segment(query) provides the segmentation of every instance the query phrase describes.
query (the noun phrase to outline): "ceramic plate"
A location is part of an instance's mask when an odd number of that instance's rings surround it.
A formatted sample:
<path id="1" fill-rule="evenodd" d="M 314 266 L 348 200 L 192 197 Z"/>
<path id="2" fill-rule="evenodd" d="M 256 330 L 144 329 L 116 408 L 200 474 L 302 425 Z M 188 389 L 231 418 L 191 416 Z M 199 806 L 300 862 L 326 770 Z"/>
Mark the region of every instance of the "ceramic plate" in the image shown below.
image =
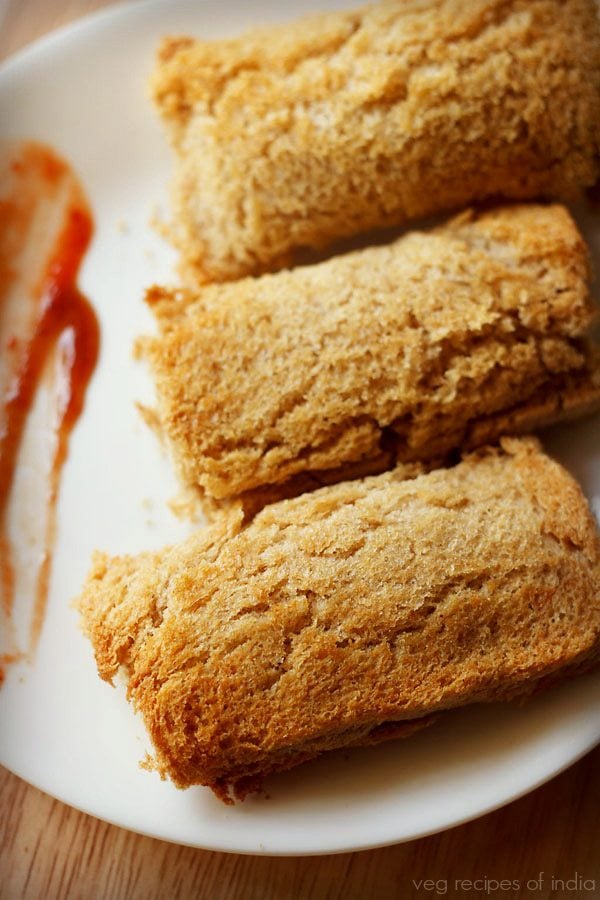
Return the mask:
<path id="1" fill-rule="evenodd" d="M 232 808 L 221 805 L 206 788 L 179 791 L 138 766 L 148 746 L 142 725 L 128 706 L 121 686 L 114 690 L 97 679 L 90 647 L 78 630 L 77 616 L 69 604 L 85 578 L 93 548 L 130 553 L 181 539 L 190 529 L 172 516 L 165 503 L 177 491 L 171 470 L 155 439 L 134 410 L 134 403 L 153 397 L 147 373 L 130 355 L 134 336 L 153 327 L 142 301 L 144 286 L 172 277 L 173 254 L 148 224 L 155 209 L 165 206 L 171 159 L 163 133 L 147 99 L 146 82 L 159 38 L 166 33 L 191 33 L 205 37 L 232 36 L 252 24 L 274 22 L 311 10 L 344 5 L 326 0 L 307 0 L 287 5 L 276 0 L 158 1 L 152 0 L 105 11 L 32 45 L 0 69 L 0 120 L 3 137 L 49 142 L 75 166 L 91 201 L 97 230 L 79 282 L 96 307 L 102 330 L 101 359 L 88 394 L 85 412 L 73 435 L 58 505 L 58 536 L 45 625 L 34 663 L 11 668 L 0 694 L 0 761 L 16 774 L 64 802 L 123 827 L 160 838 L 216 850 L 272 854 L 311 854 L 355 850 L 411 839 L 460 823 L 512 800 L 568 766 L 600 740 L 600 675 L 586 676 L 549 692 L 525 706 L 460 710 L 409 740 L 327 757 L 267 781 L 268 799 L 257 797 Z M 600 423 L 598 419 L 555 431 L 547 443 L 580 479 L 598 515 L 600 508 Z M 598 216 L 583 223 L 600 268 L 600 220 Z"/>

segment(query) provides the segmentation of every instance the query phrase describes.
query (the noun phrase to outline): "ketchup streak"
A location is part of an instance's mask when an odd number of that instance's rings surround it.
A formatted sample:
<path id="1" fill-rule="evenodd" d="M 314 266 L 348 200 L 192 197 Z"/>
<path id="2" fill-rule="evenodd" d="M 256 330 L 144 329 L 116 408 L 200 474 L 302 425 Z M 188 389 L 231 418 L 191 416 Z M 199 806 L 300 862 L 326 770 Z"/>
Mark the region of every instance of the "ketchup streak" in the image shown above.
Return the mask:
<path id="1" fill-rule="evenodd" d="M 35 650 L 41 629 L 46 605 L 56 525 L 56 507 L 61 471 L 68 452 L 69 437 L 83 409 L 86 389 L 97 362 L 99 343 L 99 327 L 92 307 L 75 284 L 82 259 L 92 237 L 93 225 L 90 213 L 82 204 L 71 204 L 66 211 L 61 231 L 44 274 L 37 321 L 23 351 L 19 368 L 11 382 L 4 400 L 4 420 L 0 436 L 0 576 L 5 618 L 10 622 L 15 598 L 15 573 L 8 531 L 8 504 L 27 418 L 31 410 L 41 378 L 51 354 L 58 353 L 59 375 L 57 408 L 48 486 L 48 509 L 41 561 L 38 571 L 32 619 L 30 623 L 29 656 Z M 2 661 L 9 662 L 20 654 L 7 654 Z"/>

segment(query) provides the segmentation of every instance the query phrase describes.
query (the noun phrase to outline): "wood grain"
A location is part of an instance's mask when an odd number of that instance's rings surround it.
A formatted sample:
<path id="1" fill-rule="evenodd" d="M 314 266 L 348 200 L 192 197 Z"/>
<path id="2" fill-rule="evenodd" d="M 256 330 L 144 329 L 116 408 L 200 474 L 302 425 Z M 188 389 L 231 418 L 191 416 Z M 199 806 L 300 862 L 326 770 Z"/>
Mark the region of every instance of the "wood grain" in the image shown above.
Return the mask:
<path id="1" fill-rule="evenodd" d="M 156 900 L 194 897 L 200 900 L 360 900 L 398 898 L 470 897 L 535 898 L 539 900 L 600 897 L 600 747 L 566 772 L 528 796 L 493 814 L 433 837 L 380 850 L 329 857 L 277 859 L 206 852 L 141 837 L 82 814 L 45 795 L 4 770 L 0 770 L 0 900 L 73 900 Z M 47 31 L 111 2 L 107 0 L 11 0 L 0 33 L 0 59 Z M 518 883 L 508 887 L 490 885 L 489 878 Z M 579 887 L 571 891 L 568 881 L 578 874 Z M 540 890 L 526 882 L 539 878 L 543 872 Z M 432 886 L 414 884 L 429 878 Z M 464 880 L 489 879 L 473 885 Z"/>
<path id="2" fill-rule="evenodd" d="M 84 15 L 114 4 L 114 0 L 8 0 L 4 19 L 0 19 L 0 60 L 15 52 L 43 35 Z M 2 7 L 2 0 L 0 0 L 0 18 Z"/>
<path id="3" fill-rule="evenodd" d="M 379 850 L 337 856 L 284 859 L 220 854 L 185 848 L 135 835 L 68 808 L 5 772 L 0 778 L 0 899 L 11 900 L 18 898 L 93 898 L 99 900 L 118 898 L 200 898 L 208 900 L 289 900 L 306 897 L 316 900 L 354 900 L 438 897 L 448 882 L 447 896 L 482 897 L 486 891 L 455 887 L 455 879 L 505 879 L 519 882 L 521 889 L 497 890 L 489 896 L 515 898 L 599 897 L 600 888 L 600 748 L 547 785 L 496 813 L 433 837 Z M 594 891 L 552 891 L 552 878 L 571 879 L 575 872 L 596 884 Z M 429 879 L 440 882 L 436 891 L 415 888 L 414 881 Z M 543 890 L 527 890 L 526 881 L 537 878 L 544 872 Z"/>

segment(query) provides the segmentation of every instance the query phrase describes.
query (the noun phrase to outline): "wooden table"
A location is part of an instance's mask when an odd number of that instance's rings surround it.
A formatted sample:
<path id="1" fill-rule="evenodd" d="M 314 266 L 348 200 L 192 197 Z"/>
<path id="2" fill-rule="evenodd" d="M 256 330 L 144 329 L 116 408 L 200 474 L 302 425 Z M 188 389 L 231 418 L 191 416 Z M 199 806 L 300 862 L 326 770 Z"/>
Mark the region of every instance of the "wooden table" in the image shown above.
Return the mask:
<path id="1" fill-rule="evenodd" d="M 0 900 L 74 898 L 118 900 L 164 898 L 206 898 L 210 900 L 286 900 L 292 898 L 333 900 L 426 897 L 579 898 L 600 898 L 600 747 L 566 772 L 528 796 L 495 813 L 433 837 L 380 850 L 329 857 L 278 859 L 222 854 L 184 848 L 132 834 L 66 807 L 0 769 Z M 0 33 L 0 57 L 4 57 L 45 32 L 106 4 L 112 0 L 11 0 Z M 489 879 L 506 880 L 506 884 L 491 889 Z"/>

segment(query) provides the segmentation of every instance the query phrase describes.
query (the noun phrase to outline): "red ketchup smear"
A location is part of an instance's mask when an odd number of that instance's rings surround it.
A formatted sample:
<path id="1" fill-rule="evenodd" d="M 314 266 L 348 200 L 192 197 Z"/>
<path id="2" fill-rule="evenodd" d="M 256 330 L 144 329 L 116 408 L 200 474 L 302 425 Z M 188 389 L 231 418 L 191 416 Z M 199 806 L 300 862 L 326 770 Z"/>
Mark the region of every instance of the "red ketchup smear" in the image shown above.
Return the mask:
<path id="1" fill-rule="evenodd" d="M 24 336 L 2 335 L 3 352 L 19 351 L 3 397 L 0 433 L 0 581 L 4 618 L 11 625 L 15 600 L 15 569 L 9 532 L 8 507 L 24 431 L 39 386 L 51 360 L 57 362 L 58 380 L 55 386 L 54 428 L 49 461 L 47 492 L 47 516 L 39 566 L 37 571 L 33 610 L 29 624 L 29 645 L 26 653 L 16 648 L 0 657 L 0 685 L 4 677 L 3 666 L 18 659 L 31 658 L 40 636 L 46 607 L 56 528 L 56 507 L 62 469 L 67 457 L 70 435 L 83 409 L 86 390 L 98 359 L 99 327 L 93 308 L 75 285 L 79 269 L 93 232 L 93 221 L 85 196 L 67 163 L 58 157 L 51 148 L 30 142 L 13 149 L 10 163 L 18 196 L 0 201 L 0 304 L 4 301 L 15 277 L 10 256 L 17 243 L 31 239 L 31 225 L 38 203 L 53 204 L 60 218 L 55 225 L 55 237 L 41 260 L 37 258 L 42 275 L 23 301 L 31 304 L 30 324 Z M 60 204 L 55 198 L 59 179 L 68 189 Z"/>

